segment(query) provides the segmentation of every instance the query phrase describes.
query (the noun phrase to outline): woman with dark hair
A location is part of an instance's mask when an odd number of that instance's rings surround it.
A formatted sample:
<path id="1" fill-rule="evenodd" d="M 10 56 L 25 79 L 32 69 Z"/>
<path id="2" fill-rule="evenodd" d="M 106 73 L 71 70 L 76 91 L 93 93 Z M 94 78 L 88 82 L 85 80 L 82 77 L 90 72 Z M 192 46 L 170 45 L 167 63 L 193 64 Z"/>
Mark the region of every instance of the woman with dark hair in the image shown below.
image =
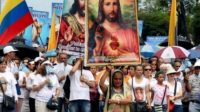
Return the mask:
<path id="1" fill-rule="evenodd" d="M 28 63 L 28 67 L 29 71 L 27 79 L 27 81 L 26 86 L 28 90 L 29 88 L 30 93 L 29 94 L 29 104 L 30 112 L 35 112 L 35 98 L 36 92 L 32 90 L 33 86 L 33 82 L 36 75 L 36 69 L 39 67 L 40 63 L 38 61 L 40 60 L 32 61 L 30 60 Z"/>
<path id="2" fill-rule="evenodd" d="M 52 72 L 50 68 L 51 64 L 49 61 L 45 61 L 37 70 L 36 75 L 33 82 L 33 91 L 35 91 L 37 92 L 35 98 L 35 102 L 36 112 L 54 112 L 57 110 L 51 110 L 46 107 L 47 103 L 52 97 L 56 100 L 58 97 L 60 93 L 60 86 L 56 75 Z"/>
<path id="3" fill-rule="evenodd" d="M 132 95 L 133 99 L 132 100 L 131 111 L 138 112 L 148 112 L 146 111 L 151 110 L 150 92 L 150 87 L 149 80 L 144 77 L 143 72 L 143 66 L 141 65 L 137 65 L 135 71 L 135 76 L 128 81 L 129 86 L 130 86 L 132 91 Z"/>
<path id="4" fill-rule="evenodd" d="M 17 102 L 18 100 L 18 98 L 14 97 L 16 93 L 16 85 L 15 87 L 16 81 L 13 74 L 10 72 L 6 71 L 6 62 L 2 59 L 0 59 L 0 79 L 3 89 L 2 91 L 2 88 L 0 88 L 0 112 L 16 112 L 15 108 L 15 104 L 13 109 L 10 109 L 3 107 L 3 91 L 4 93 L 6 95 L 12 97 L 16 100 L 14 101 Z"/>
<path id="5" fill-rule="evenodd" d="M 102 77 L 100 81 L 100 87 L 103 92 L 106 96 L 106 99 L 104 108 L 104 112 L 116 112 L 114 111 L 123 112 L 130 112 L 130 108 L 129 104 L 131 103 L 132 96 L 131 98 L 131 93 L 130 89 L 126 85 L 126 83 L 124 83 L 123 72 L 120 70 L 115 70 L 110 77 L 111 77 L 109 85 L 106 85 L 105 82 L 106 78 L 110 75 L 110 71 L 112 70 L 108 69 L 110 70 L 105 71 L 105 73 Z"/>

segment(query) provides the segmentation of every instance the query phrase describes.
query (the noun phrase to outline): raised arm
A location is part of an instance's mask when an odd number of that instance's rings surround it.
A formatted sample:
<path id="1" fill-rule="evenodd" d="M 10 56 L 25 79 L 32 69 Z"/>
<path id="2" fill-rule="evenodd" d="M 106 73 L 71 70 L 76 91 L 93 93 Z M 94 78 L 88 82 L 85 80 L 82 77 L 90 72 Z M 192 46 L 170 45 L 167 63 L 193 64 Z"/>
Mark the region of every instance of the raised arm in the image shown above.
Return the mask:
<path id="1" fill-rule="evenodd" d="M 151 108 L 151 103 L 150 90 L 150 84 L 148 83 L 145 88 L 145 90 L 148 106 L 147 104 L 148 108 Z"/>
<path id="2" fill-rule="evenodd" d="M 109 75 L 110 74 L 108 70 L 107 70 L 105 71 L 104 71 L 103 75 L 100 80 L 99 84 L 102 91 L 104 94 L 107 90 L 107 86 L 105 85 L 105 81 L 106 79 Z"/>
<path id="3" fill-rule="evenodd" d="M 77 71 L 82 62 L 82 58 L 79 58 L 79 59 L 75 64 L 69 74 L 72 75 L 76 72 L 76 69 Z"/>

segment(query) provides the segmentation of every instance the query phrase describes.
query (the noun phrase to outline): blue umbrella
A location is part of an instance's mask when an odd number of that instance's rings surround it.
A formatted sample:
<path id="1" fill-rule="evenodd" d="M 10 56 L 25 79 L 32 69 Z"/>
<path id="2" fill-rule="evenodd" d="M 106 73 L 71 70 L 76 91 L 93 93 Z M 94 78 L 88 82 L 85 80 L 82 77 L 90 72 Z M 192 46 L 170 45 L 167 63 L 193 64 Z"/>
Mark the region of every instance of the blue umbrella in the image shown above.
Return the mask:
<path id="1" fill-rule="evenodd" d="M 189 50 L 190 53 L 189 58 L 191 59 L 200 58 L 200 50 Z"/>
<path id="2" fill-rule="evenodd" d="M 155 46 L 148 44 L 144 44 L 146 45 L 141 46 L 140 51 L 142 56 L 146 57 L 147 58 L 152 57 L 156 51 L 157 51 L 162 47 L 156 46 Z"/>

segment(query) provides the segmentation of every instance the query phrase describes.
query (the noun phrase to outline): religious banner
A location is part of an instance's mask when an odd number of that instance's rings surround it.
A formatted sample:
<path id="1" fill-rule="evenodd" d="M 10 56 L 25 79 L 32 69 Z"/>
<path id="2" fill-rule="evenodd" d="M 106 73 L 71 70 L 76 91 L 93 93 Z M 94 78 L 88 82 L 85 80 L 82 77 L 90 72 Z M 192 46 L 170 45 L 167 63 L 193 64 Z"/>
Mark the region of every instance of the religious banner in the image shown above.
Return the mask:
<path id="1" fill-rule="evenodd" d="M 118 65 L 137 64 L 141 63 L 139 43 L 138 23 L 137 14 L 137 5 L 136 0 L 86 0 L 86 37 L 85 60 L 85 64 L 86 66 L 95 65 Z"/>
<path id="2" fill-rule="evenodd" d="M 85 43 L 85 1 L 83 0 L 64 0 L 63 5 L 63 10 L 61 19 L 60 30 L 58 36 L 58 48 L 62 50 L 66 50 L 68 55 L 72 55 L 78 57 L 81 55 L 82 57 L 84 54 L 84 50 L 85 46 L 84 41 Z"/>
<path id="3" fill-rule="evenodd" d="M 23 31 L 21 36 L 25 39 L 25 41 L 26 45 L 33 46 L 33 47 L 38 46 L 44 47 L 47 46 L 49 37 L 49 34 L 51 26 L 51 20 L 53 12 L 54 11 L 55 11 L 56 17 L 56 30 L 58 31 L 59 29 L 60 19 L 62 12 L 62 8 L 63 0 L 26 0 L 28 6 L 34 20 L 34 23 L 28 27 L 26 28 L 24 32 Z"/>
<path id="4" fill-rule="evenodd" d="M 32 10 L 32 15 L 34 19 L 34 23 L 32 25 L 32 42 L 35 43 L 45 46 L 43 45 L 46 45 L 47 39 L 49 36 L 49 31 L 50 27 L 49 26 L 50 21 L 48 17 L 49 15 L 49 13 L 47 12 L 42 11 Z"/>

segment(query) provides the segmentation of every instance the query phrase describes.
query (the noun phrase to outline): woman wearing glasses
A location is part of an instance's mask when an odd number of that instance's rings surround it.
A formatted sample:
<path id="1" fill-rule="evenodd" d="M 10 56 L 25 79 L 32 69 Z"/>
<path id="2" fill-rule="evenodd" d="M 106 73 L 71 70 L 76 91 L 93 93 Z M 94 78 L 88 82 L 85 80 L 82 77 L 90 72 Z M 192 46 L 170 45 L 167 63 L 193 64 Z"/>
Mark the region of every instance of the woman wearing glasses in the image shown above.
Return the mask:
<path id="1" fill-rule="evenodd" d="M 133 102 L 131 106 L 131 111 L 138 112 L 145 112 L 149 111 L 146 109 L 151 109 L 150 98 L 150 93 L 149 91 L 150 87 L 149 80 L 143 76 L 143 66 L 141 65 L 137 65 L 136 68 L 135 72 L 135 76 L 128 81 L 128 83 L 130 86 L 132 90 L 132 94 L 133 100 L 132 100 Z M 138 106 L 139 105 L 141 106 Z M 141 108 L 138 108 L 139 107 Z"/>

